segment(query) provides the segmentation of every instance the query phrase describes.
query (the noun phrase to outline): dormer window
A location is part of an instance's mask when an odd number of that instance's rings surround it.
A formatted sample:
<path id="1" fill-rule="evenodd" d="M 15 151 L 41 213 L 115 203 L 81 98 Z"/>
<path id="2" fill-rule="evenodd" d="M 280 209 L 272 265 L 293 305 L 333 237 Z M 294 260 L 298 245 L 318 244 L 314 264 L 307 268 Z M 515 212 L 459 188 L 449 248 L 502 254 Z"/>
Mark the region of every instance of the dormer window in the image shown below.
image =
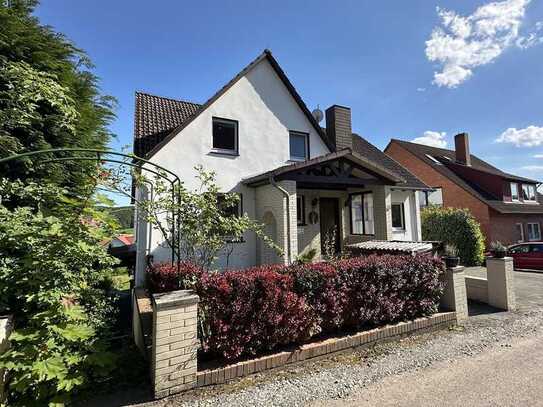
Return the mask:
<path id="1" fill-rule="evenodd" d="M 523 184 L 522 187 L 523 200 L 526 201 L 534 201 L 535 203 L 536 199 L 535 186 L 531 184 Z"/>
<path id="2" fill-rule="evenodd" d="M 238 155 L 238 123 L 237 121 L 213 117 L 212 121 L 213 127 L 212 133 L 213 131 L 212 142 L 213 152 L 232 155 Z"/>
<path id="3" fill-rule="evenodd" d="M 519 199 L 518 188 L 518 184 L 516 183 L 510 183 L 511 195 L 512 202 L 513 201 L 518 201 Z"/>
<path id="4" fill-rule="evenodd" d="M 305 133 L 290 131 L 290 160 L 295 161 L 305 161 L 309 159 L 309 134 Z"/>

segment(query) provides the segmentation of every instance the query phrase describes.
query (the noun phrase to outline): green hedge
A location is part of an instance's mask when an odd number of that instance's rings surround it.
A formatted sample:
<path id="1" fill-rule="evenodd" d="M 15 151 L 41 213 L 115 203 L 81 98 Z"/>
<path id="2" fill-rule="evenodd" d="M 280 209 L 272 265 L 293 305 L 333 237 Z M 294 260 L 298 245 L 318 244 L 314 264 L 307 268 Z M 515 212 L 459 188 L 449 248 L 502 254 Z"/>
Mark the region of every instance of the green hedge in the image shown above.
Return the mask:
<path id="1" fill-rule="evenodd" d="M 454 244 L 458 249 L 462 264 L 469 266 L 476 266 L 481 265 L 484 259 L 484 247 L 485 249 L 484 237 L 481 231 L 480 225 L 467 209 L 447 208 L 434 206 L 430 206 L 422 210 L 421 214 L 422 226 L 422 234 L 423 240 L 432 240 L 441 241 L 445 244 Z"/>

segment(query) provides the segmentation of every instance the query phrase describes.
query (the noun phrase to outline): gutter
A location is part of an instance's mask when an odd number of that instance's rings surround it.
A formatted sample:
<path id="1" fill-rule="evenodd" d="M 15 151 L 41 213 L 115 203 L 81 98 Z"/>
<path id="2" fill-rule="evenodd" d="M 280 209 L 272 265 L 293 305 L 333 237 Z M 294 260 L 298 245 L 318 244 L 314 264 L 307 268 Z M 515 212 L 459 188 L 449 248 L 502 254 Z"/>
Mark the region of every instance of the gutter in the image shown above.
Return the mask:
<path id="1" fill-rule="evenodd" d="M 288 192 L 283 188 L 278 185 L 277 184 L 273 174 L 269 174 L 269 180 L 270 184 L 277 189 L 283 194 L 286 199 L 287 207 L 287 265 L 290 265 L 292 263 L 291 252 L 291 245 L 290 226 L 291 222 L 290 215 L 290 196 Z"/>

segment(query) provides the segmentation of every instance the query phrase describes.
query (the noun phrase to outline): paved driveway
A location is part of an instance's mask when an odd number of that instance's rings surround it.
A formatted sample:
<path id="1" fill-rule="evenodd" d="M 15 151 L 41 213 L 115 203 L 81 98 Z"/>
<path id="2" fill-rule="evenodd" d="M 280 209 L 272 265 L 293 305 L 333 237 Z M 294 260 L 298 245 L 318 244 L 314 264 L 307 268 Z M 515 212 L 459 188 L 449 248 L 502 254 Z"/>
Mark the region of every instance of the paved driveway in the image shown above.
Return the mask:
<path id="1" fill-rule="evenodd" d="M 543 273 L 539 272 L 514 271 L 514 280 L 517 305 L 519 309 L 527 309 L 539 306 L 543 306 Z M 470 267 L 465 269 L 467 275 L 486 278 L 486 268 L 482 267 Z"/>

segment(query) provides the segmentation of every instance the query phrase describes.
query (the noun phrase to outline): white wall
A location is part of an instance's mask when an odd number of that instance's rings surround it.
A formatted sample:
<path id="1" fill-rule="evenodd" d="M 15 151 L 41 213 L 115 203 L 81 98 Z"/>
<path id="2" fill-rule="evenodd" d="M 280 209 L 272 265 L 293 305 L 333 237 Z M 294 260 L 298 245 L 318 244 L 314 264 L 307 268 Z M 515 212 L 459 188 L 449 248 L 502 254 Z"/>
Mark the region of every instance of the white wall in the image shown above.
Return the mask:
<path id="1" fill-rule="evenodd" d="M 207 170 L 215 170 L 217 183 L 224 192 L 233 191 L 243 193 L 243 209 L 251 217 L 255 217 L 255 199 L 254 190 L 239 183 L 244 178 L 264 172 L 289 163 L 289 130 L 305 132 L 310 134 L 310 158 L 317 157 L 329 152 L 327 147 L 288 91 L 267 60 L 263 60 L 246 75 L 237 82 L 151 158 L 152 161 L 176 173 L 190 190 L 199 186 L 194 169 L 195 165 L 201 165 Z M 212 147 L 212 116 L 239 121 L 239 157 L 211 154 Z M 253 233 L 248 233 L 243 242 L 236 246 L 235 252 L 231 257 L 230 265 L 234 267 L 250 266 L 256 264 L 256 239 Z M 160 233 L 153 232 L 150 249 L 156 261 L 168 261 L 169 250 L 158 247 L 161 239 Z M 224 265 L 224 259 L 220 259 L 217 265 Z"/>
<path id="2" fill-rule="evenodd" d="M 400 203 L 404 203 L 404 210 L 405 230 L 392 230 L 392 240 L 411 241 L 421 241 L 420 224 L 420 212 L 417 194 L 415 191 L 407 190 L 392 190 L 390 194 L 391 198 L 391 204 Z"/>

